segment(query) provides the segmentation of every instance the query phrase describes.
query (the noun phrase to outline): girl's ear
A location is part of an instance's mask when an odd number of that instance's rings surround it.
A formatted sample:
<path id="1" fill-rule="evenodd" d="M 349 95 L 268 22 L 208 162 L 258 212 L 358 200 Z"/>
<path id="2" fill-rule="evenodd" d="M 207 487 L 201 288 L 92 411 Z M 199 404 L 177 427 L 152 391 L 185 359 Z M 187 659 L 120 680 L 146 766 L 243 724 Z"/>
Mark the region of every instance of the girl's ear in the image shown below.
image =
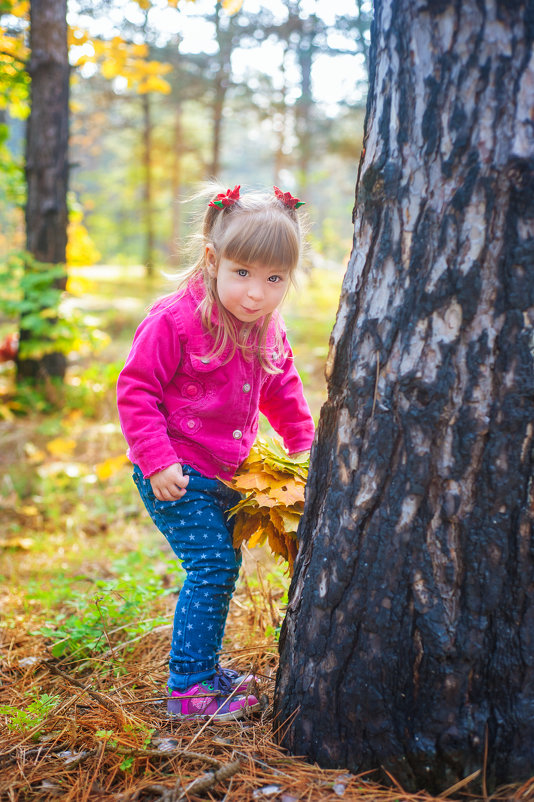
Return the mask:
<path id="1" fill-rule="evenodd" d="M 214 248 L 211 243 L 207 243 L 205 247 L 205 261 L 207 269 L 209 274 L 212 278 L 216 278 L 217 274 L 217 266 L 216 253 Z"/>

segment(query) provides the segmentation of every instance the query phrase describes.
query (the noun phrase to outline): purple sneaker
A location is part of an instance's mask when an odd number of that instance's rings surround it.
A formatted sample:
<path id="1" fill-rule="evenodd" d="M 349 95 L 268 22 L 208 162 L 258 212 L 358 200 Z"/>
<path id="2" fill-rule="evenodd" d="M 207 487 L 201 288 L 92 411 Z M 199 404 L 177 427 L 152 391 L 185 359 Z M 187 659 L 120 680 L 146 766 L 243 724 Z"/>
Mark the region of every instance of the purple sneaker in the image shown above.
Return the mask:
<path id="1" fill-rule="evenodd" d="M 245 692 L 251 683 L 256 683 L 259 679 L 253 674 L 241 673 L 233 669 L 227 668 L 223 668 L 218 662 L 215 667 L 217 675 L 225 677 L 231 685 L 232 690 L 237 689 Z"/>
<path id="2" fill-rule="evenodd" d="M 167 710 L 170 716 L 186 719 L 205 718 L 213 716 L 214 721 L 236 720 L 242 718 L 248 711 L 252 711 L 260 707 L 258 700 L 254 695 L 235 695 L 229 698 L 234 690 L 224 676 L 220 677 L 216 675 L 213 679 L 197 683 L 182 691 L 169 689 L 170 697 L 167 703 Z"/>

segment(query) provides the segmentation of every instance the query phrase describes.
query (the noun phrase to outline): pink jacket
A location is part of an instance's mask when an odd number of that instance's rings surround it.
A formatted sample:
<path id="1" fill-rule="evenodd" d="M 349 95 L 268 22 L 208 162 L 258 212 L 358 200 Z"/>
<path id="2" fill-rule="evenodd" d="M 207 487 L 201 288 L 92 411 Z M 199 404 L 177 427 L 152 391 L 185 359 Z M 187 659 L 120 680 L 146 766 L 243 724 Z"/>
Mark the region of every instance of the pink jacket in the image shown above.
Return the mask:
<path id="1" fill-rule="evenodd" d="M 292 453 L 309 449 L 314 438 L 314 426 L 280 316 L 277 321 L 282 330 L 285 353 L 273 360 L 283 372 L 269 375 L 256 359 L 247 362 L 239 348 L 227 363 L 224 356 L 207 358 L 213 342 L 203 327 L 197 310 L 204 293 L 202 283 L 190 283 L 188 289 L 157 303 L 137 330 L 130 353 L 118 380 L 117 397 L 121 426 L 129 446 L 128 455 L 147 477 L 177 462 L 188 464 L 207 477 L 229 479 L 248 455 L 258 430 L 259 410 L 265 415 L 275 430 L 282 436 L 287 450 Z M 267 334 L 267 346 L 273 348 L 275 325 L 273 320 Z"/>

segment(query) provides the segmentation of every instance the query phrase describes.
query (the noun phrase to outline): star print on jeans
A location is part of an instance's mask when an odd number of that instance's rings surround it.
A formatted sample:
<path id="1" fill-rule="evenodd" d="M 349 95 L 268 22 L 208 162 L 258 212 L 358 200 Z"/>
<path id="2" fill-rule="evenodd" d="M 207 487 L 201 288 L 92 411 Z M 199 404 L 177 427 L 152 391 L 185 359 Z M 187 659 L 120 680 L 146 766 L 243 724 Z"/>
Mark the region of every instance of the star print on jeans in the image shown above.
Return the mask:
<path id="1" fill-rule="evenodd" d="M 232 544 L 233 520 L 227 521 L 227 511 L 239 502 L 239 494 L 215 480 L 205 478 L 192 468 L 188 472 L 193 478 L 183 504 L 167 505 L 160 509 L 155 502 L 148 480 L 144 479 L 136 467 L 136 481 L 146 507 L 168 541 L 176 556 L 181 560 L 185 576 L 175 613 L 173 634 L 171 644 L 169 686 L 178 689 L 184 689 L 204 679 L 212 670 L 218 659 L 230 599 L 234 590 L 241 560 L 239 550 L 235 551 Z M 191 652 L 193 642 L 189 636 L 194 634 L 195 652 Z"/>

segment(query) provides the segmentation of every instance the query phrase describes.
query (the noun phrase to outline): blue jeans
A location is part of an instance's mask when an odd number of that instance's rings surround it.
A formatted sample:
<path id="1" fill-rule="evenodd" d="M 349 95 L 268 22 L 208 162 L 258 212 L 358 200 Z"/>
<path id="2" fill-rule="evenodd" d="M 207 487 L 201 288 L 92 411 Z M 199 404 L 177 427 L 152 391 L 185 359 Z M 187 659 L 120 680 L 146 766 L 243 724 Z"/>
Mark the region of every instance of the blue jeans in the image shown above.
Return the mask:
<path id="1" fill-rule="evenodd" d="M 133 477 L 146 508 L 155 524 L 166 538 L 187 574 L 176 605 L 169 665 L 170 673 L 169 688 L 183 690 L 196 683 L 213 677 L 221 645 L 231 597 L 234 591 L 241 563 L 241 551 L 234 549 L 232 541 L 233 521 L 227 519 L 226 511 L 240 500 L 240 495 L 215 479 L 209 479 L 185 464 L 182 471 L 190 477 L 186 492 L 182 498 L 172 501 L 159 501 L 154 496 L 149 479 L 144 479 L 139 467 L 135 465 Z"/>

